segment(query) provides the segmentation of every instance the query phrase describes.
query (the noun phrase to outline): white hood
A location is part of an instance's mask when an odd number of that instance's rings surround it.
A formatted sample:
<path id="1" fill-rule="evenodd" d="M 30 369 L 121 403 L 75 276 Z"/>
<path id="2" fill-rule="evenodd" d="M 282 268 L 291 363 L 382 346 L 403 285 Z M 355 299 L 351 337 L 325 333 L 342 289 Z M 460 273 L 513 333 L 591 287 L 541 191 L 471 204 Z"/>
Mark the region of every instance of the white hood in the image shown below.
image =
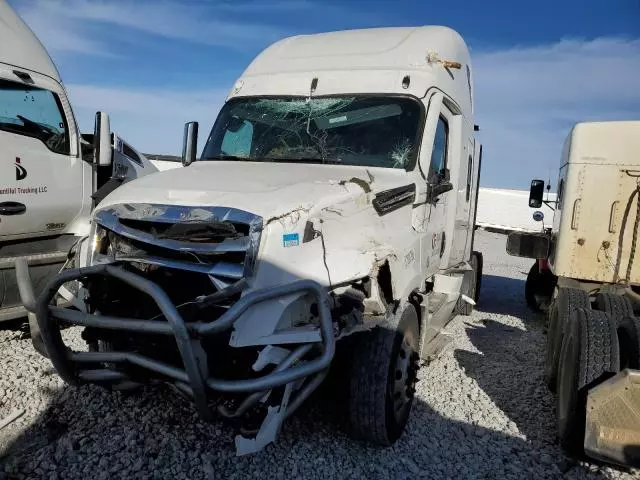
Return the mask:
<path id="1" fill-rule="evenodd" d="M 407 179 L 405 170 L 312 164 L 272 163 L 229 161 L 200 161 L 186 167 L 152 174 L 123 185 L 110 194 L 100 205 L 100 209 L 114 204 L 129 203 L 146 203 L 191 206 L 216 206 L 236 208 L 261 216 L 266 220 L 289 212 L 298 208 L 310 209 L 330 205 L 355 194 L 362 194 L 363 189 L 373 193 L 406 184 Z"/>

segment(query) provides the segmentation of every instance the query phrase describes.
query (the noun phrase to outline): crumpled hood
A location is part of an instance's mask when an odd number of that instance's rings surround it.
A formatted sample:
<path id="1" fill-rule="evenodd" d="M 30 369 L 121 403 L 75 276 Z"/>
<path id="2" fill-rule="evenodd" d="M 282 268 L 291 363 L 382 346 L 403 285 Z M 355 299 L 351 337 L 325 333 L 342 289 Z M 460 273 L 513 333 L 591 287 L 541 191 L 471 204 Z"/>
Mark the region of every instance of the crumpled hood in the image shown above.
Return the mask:
<path id="1" fill-rule="evenodd" d="M 300 208 L 308 209 L 321 208 L 365 192 L 376 192 L 407 184 L 407 179 L 405 170 L 395 169 L 313 164 L 273 163 L 230 161 L 201 161 L 185 167 L 147 175 L 121 186 L 104 199 L 98 209 L 121 203 L 141 203 L 195 206 L 216 206 L 237 208 L 260 216 L 266 221 Z"/>

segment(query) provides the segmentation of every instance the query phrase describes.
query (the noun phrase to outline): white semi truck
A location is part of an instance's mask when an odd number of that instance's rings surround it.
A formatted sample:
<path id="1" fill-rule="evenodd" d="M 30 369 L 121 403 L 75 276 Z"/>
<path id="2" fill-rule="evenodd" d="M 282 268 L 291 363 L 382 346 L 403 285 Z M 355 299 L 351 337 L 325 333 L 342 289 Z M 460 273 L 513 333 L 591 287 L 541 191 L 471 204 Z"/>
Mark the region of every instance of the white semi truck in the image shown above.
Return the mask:
<path id="1" fill-rule="evenodd" d="M 110 133 L 108 117 L 103 113 L 98 113 L 94 135 L 81 135 L 66 92 L 56 68 L 43 45 L 5 0 L 0 0 L 0 322 L 25 317 L 26 311 L 20 302 L 14 267 L 16 258 L 23 258 L 30 264 L 37 292 L 46 280 L 57 273 L 66 261 L 70 247 L 89 233 L 91 209 L 110 191 L 124 181 L 158 169 L 116 135 Z"/>
<path id="2" fill-rule="evenodd" d="M 579 123 L 572 129 L 565 142 L 561 157 L 556 200 L 548 203 L 555 209 L 552 223 L 540 233 L 513 233 L 508 237 L 507 250 L 509 254 L 536 259 L 525 285 L 526 301 L 535 309 L 544 309 L 549 314 L 544 378 L 548 386 L 557 396 L 556 410 L 560 444 L 569 452 L 624 465 L 640 466 L 640 319 L 636 316 L 640 311 L 640 262 L 636 255 L 640 222 L 640 121 Z M 543 204 L 544 181 L 532 180 L 529 207 L 538 208 Z M 541 212 L 535 212 L 536 219 L 543 220 Z"/>
<path id="3" fill-rule="evenodd" d="M 195 161 L 198 124 L 186 124 L 183 157 L 185 167 L 136 180 L 113 191 L 94 211 L 90 236 L 76 250 L 77 269 L 62 271 L 35 299 L 25 262 L 17 262 L 23 301 L 35 313 L 46 353 L 63 379 L 72 384 L 95 382 L 118 390 L 157 380 L 170 383 L 193 400 L 203 419 L 217 414 L 240 422 L 236 445 L 239 454 L 255 452 L 274 440 L 284 420 L 320 385 L 332 364 L 349 376 L 348 414 L 354 435 L 385 446 L 399 438 L 409 417 L 420 358 L 427 359 L 445 344 L 441 330 L 456 313 L 470 314 L 479 294 L 483 256 L 472 250 L 482 147 L 474 137 L 474 96 L 470 56 L 462 38 L 448 27 L 432 27 L 367 29 L 287 38 L 262 51 L 235 83 L 210 133 L 199 160 Z M 89 352 L 70 352 L 62 342 L 60 326 L 82 325 Z M 50 304 L 61 285 L 80 281 L 76 304 L 85 305 L 80 311 Z M 214 408 L 212 401 L 222 393 L 229 402 Z"/>

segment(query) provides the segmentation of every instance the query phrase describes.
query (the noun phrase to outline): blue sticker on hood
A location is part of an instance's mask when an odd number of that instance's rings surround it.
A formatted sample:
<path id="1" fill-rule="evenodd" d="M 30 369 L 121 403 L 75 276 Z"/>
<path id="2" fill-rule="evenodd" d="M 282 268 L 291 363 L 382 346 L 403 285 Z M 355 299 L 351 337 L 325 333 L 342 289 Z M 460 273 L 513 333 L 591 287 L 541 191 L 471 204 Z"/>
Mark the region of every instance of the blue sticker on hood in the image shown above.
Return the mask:
<path id="1" fill-rule="evenodd" d="M 299 234 L 297 233 L 292 233 L 288 234 L 283 234 L 283 246 L 286 247 L 298 246 L 299 244 Z"/>

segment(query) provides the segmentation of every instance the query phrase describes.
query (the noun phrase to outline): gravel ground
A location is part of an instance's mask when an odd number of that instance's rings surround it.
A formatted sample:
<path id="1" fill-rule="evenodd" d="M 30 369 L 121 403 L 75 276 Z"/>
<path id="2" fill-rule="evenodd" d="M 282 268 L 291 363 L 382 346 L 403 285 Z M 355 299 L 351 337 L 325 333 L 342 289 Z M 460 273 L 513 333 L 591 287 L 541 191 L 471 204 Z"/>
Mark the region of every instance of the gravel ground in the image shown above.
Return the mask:
<path id="1" fill-rule="evenodd" d="M 503 235 L 479 231 L 476 248 L 483 252 L 485 267 L 480 305 L 471 317 L 456 317 L 446 329 L 456 338 L 438 359 L 420 371 L 416 400 L 407 432 L 392 448 L 382 449 L 355 442 L 314 403 L 287 422 L 277 444 L 256 455 L 235 458 L 232 429 L 221 421 L 210 424 L 199 421 L 192 407 L 167 389 L 150 388 L 132 395 L 109 393 L 97 387 L 70 388 L 65 385 L 19 330 L 0 330 L 0 419 L 17 409 L 25 409 L 24 415 L 0 432 L 0 479 L 13 478 L 79 479 L 136 478 L 245 478 L 259 475 L 264 478 L 496 478 L 638 478 L 639 474 L 568 460 L 554 443 L 554 399 L 541 382 L 544 344 L 543 319 L 526 311 L 523 299 L 524 278 L 531 262 L 506 256 Z M 84 350 L 77 331 L 64 331 L 67 343 Z"/>

